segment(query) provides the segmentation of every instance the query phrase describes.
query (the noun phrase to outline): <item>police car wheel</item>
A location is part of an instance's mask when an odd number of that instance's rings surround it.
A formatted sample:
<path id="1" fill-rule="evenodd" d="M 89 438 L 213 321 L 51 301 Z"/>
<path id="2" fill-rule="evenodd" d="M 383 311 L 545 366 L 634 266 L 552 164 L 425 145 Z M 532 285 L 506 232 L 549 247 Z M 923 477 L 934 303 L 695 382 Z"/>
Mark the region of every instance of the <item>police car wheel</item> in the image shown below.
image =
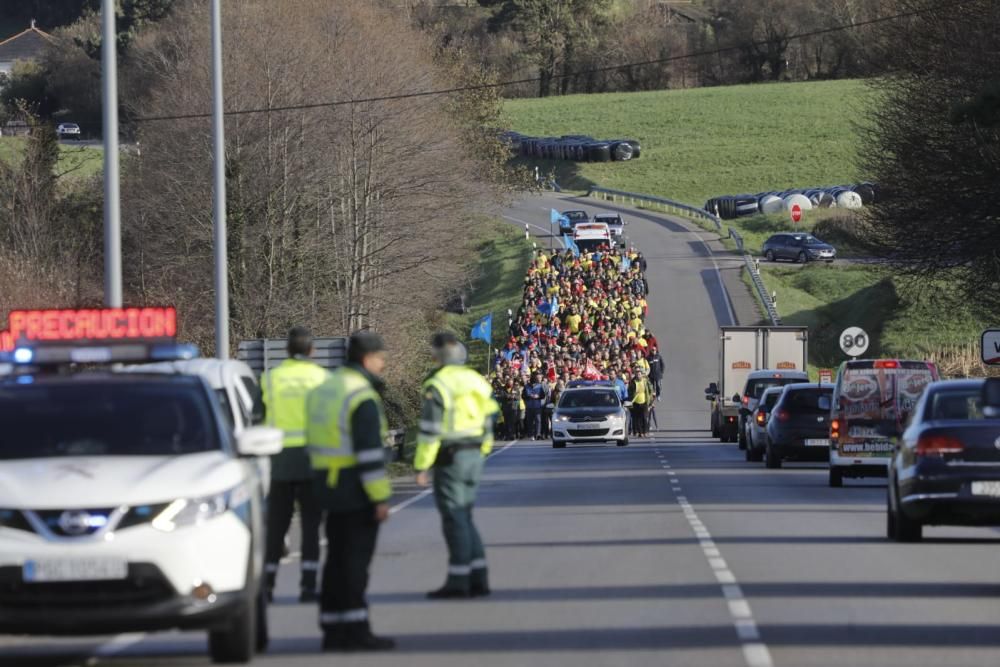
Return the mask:
<path id="1" fill-rule="evenodd" d="M 258 608 L 259 602 L 255 595 L 254 597 L 248 597 L 241 606 L 239 610 L 232 615 L 225 629 L 209 631 L 209 652 L 213 662 L 219 664 L 244 664 L 250 662 L 253 658 L 258 640 L 257 628 Z"/>
<path id="2" fill-rule="evenodd" d="M 629 441 L 626 437 L 626 439 L 618 440 L 615 444 L 619 447 L 623 447 L 628 446 L 629 442 Z"/>
<path id="3" fill-rule="evenodd" d="M 269 643 L 269 633 L 266 598 L 266 593 L 262 588 L 256 603 L 256 616 L 257 616 L 255 649 L 257 653 L 263 653 L 267 650 Z"/>
<path id="4" fill-rule="evenodd" d="M 552 443 L 552 447 L 555 448 L 564 448 L 566 447 L 566 443 L 565 441 L 561 441 L 553 440 Z"/>

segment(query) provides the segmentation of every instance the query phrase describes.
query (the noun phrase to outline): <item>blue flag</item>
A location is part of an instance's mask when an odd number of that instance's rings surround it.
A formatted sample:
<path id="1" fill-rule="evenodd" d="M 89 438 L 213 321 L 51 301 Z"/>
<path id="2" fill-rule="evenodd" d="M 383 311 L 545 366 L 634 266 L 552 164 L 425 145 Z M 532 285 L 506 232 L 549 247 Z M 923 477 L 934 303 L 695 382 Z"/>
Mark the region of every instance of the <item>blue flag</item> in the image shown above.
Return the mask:
<path id="1" fill-rule="evenodd" d="M 477 321 L 471 331 L 471 337 L 473 340 L 478 339 L 491 344 L 492 340 L 492 312 Z"/>
<path id="2" fill-rule="evenodd" d="M 554 209 L 550 209 L 550 224 L 558 224 L 562 217 L 561 213 Z"/>
<path id="3" fill-rule="evenodd" d="M 567 248 L 571 249 L 575 257 L 580 257 L 580 251 L 574 240 L 568 235 L 564 235 L 563 239 L 565 244 Z"/>

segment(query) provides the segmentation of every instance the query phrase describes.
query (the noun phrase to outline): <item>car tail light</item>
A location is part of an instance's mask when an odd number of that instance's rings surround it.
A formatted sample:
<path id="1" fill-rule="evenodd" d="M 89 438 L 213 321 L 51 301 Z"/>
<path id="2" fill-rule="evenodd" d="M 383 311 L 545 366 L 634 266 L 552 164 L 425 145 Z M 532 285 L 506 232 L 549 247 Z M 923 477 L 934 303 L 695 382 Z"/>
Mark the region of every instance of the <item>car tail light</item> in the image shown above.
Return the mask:
<path id="1" fill-rule="evenodd" d="M 744 395 L 742 399 L 742 402 L 744 406 L 747 406 L 749 403 L 749 395 Z"/>
<path id="2" fill-rule="evenodd" d="M 894 360 L 876 360 L 874 363 L 874 368 L 879 369 L 895 369 L 899 368 L 899 362 Z"/>
<path id="3" fill-rule="evenodd" d="M 839 419 L 833 419 L 830 423 L 830 436 L 831 440 L 838 440 L 840 436 L 840 424 Z"/>
<path id="4" fill-rule="evenodd" d="M 756 416 L 756 420 L 757 424 L 762 425 L 766 424 L 766 417 L 765 413 L 761 412 L 758 412 Z"/>
<path id="5" fill-rule="evenodd" d="M 774 413 L 777 419 L 782 422 L 786 422 L 792 417 L 789 411 L 785 409 L 779 409 Z"/>
<path id="6" fill-rule="evenodd" d="M 729 416 L 728 418 L 727 416 L 727 423 L 735 423 L 736 419 L 737 418 L 733 416 Z"/>
<path id="7" fill-rule="evenodd" d="M 919 437 L 916 447 L 915 453 L 919 456 L 925 456 L 929 457 L 940 456 L 947 454 L 956 454 L 964 451 L 964 445 L 958 440 L 950 436 L 940 435 L 927 435 Z"/>

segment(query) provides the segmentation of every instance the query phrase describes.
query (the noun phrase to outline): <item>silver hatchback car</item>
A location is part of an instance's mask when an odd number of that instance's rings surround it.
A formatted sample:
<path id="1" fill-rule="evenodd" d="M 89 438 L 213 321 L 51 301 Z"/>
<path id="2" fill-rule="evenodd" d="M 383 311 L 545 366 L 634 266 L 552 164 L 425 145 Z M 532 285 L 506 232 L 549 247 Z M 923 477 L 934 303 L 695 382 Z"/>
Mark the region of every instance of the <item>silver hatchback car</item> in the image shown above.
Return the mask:
<path id="1" fill-rule="evenodd" d="M 756 407 L 746 421 L 745 428 L 745 436 L 747 444 L 745 452 L 747 461 L 754 462 L 762 461 L 766 449 L 767 437 L 767 426 L 771 411 L 778 401 L 784 389 L 783 385 L 765 389 L 758 402 Z"/>

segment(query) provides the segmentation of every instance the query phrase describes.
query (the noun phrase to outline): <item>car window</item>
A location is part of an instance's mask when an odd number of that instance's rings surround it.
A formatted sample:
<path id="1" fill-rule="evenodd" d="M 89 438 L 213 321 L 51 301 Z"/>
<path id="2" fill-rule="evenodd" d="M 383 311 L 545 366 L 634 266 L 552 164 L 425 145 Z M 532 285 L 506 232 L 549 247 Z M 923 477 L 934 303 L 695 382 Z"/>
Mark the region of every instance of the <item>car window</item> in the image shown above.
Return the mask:
<path id="1" fill-rule="evenodd" d="M 832 388 L 809 388 L 811 389 L 786 390 L 787 392 L 783 401 L 783 407 L 798 413 L 815 414 L 822 414 L 828 412 L 828 409 L 821 408 L 819 404 L 820 398 L 824 396 L 832 396 Z"/>
<path id="2" fill-rule="evenodd" d="M 804 381 L 798 378 L 761 378 L 759 379 L 749 380 L 745 394 L 755 399 L 759 399 L 767 389 L 774 387 L 781 387 L 787 384 Z"/>
<path id="3" fill-rule="evenodd" d="M 221 448 L 210 403 L 204 393 L 191 384 L 145 380 L 139 382 L 73 382 L 65 384 L 6 387 L 0 389 L 0 459 L 16 459 L 79 456 L 169 456 L 217 450 Z"/>
<path id="4" fill-rule="evenodd" d="M 588 216 L 585 212 L 581 211 L 566 211 L 563 215 L 571 221 L 586 220 Z"/>
<path id="5" fill-rule="evenodd" d="M 230 428 L 235 428 L 234 415 L 231 403 L 225 389 L 215 389 L 214 393 L 221 407 Z"/>
<path id="6" fill-rule="evenodd" d="M 244 386 L 252 400 L 252 413 L 248 421 L 253 424 L 260 424 L 264 418 L 264 410 L 261 391 L 259 386 L 252 378 L 246 377 L 242 377 L 241 379 Z"/>
<path id="7" fill-rule="evenodd" d="M 559 408 L 613 407 L 618 407 L 620 404 L 618 396 L 616 392 L 612 390 L 592 390 L 590 391 L 577 391 L 565 392 L 560 399 Z"/>
<path id="8" fill-rule="evenodd" d="M 761 405 L 765 410 L 769 410 L 773 408 L 777 403 L 781 395 L 781 392 L 772 392 L 765 395 L 762 400 Z"/>
<path id="9" fill-rule="evenodd" d="M 930 402 L 929 419 L 934 420 L 977 420 L 984 419 L 982 408 L 981 392 L 977 389 L 953 390 L 935 392 L 933 396 L 928 397 Z"/>

